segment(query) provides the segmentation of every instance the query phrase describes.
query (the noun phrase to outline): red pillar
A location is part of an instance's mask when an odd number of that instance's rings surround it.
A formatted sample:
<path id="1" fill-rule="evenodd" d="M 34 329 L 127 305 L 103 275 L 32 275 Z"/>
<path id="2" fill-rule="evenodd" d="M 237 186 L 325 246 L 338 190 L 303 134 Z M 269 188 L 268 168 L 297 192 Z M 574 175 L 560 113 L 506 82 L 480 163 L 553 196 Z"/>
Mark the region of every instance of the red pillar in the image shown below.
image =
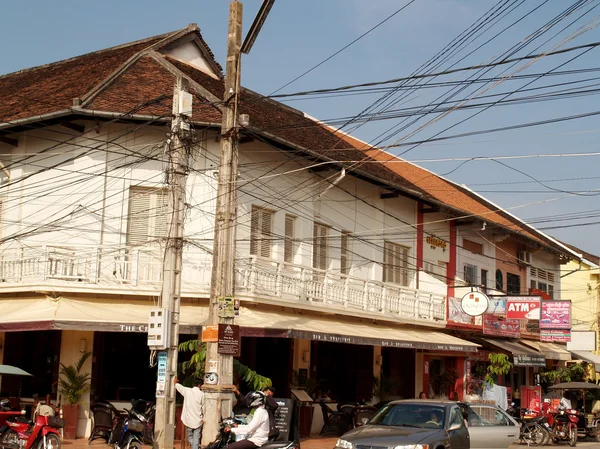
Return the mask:
<path id="1" fill-rule="evenodd" d="M 456 357 L 456 363 L 455 370 L 457 374 L 457 379 L 455 383 L 454 390 L 458 395 L 458 399 L 462 401 L 465 393 L 465 384 L 464 380 L 465 374 L 465 357 Z"/>

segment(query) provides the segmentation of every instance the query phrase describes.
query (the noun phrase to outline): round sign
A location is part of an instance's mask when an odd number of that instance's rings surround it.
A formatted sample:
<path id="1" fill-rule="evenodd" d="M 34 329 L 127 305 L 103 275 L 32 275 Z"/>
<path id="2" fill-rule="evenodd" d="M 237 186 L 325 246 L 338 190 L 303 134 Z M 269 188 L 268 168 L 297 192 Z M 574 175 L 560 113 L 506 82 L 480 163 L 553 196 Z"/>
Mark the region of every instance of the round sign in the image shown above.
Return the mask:
<path id="1" fill-rule="evenodd" d="M 205 374 L 205 383 L 208 385 L 216 385 L 218 382 L 218 377 L 217 373 L 211 372 Z"/>
<path id="2" fill-rule="evenodd" d="M 461 306 L 463 310 L 467 315 L 472 316 L 479 316 L 486 312 L 488 308 L 489 302 L 488 297 L 484 294 L 480 292 L 470 292 L 463 296 L 461 300 Z"/>

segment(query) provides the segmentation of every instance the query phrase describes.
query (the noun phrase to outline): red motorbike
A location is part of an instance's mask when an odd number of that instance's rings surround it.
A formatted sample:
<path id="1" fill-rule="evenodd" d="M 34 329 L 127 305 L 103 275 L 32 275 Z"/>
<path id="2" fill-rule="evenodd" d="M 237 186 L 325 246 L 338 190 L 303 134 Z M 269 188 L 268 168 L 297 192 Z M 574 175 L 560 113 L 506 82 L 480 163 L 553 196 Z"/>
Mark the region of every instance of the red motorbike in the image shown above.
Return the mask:
<path id="1" fill-rule="evenodd" d="M 0 437 L 0 449 L 61 449 L 61 437 L 58 429 L 64 427 L 64 420 L 60 418 L 52 416 L 37 416 L 35 422 L 22 416 L 7 418 L 6 424 L 8 428 Z"/>
<path id="2" fill-rule="evenodd" d="M 550 430 L 552 441 L 557 444 L 561 441 L 567 441 L 570 447 L 576 447 L 577 437 L 577 426 L 579 418 L 579 411 L 573 409 L 567 408 L 562 404 L 556 409 L 549 407 L 547 411 L 547 419 L 550 426 Z"/>

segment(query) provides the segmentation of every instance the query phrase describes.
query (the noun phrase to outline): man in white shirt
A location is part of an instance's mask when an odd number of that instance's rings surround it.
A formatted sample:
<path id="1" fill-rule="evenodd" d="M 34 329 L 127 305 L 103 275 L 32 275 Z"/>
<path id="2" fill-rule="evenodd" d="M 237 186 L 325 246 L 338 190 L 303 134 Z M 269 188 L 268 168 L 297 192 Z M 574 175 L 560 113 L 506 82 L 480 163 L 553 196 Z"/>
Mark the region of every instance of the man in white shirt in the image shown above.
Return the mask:
<path id="1" fill-rule="evenodd" d="M 268 441 L 269 431 L 269 414 L 265 407 L 266 398 L 264 393 L 257 391 L 248 394 L 246 398 L 249 407 L 256 408 L 249 424 L 237 426 L 233 433 L 239 434 L 243 434 L 247 436 L 246 440 L 237 441 L 229 445 L 227 449 L 255 449 L 260 447 Z M 225 429 L 230 431 L 232 429 Z"/>
<path id="2" fill-rule="evenodd" d="M 187 429 L 187 435 L 192 449 L 199 449 L 200 445 L 200 439 L 202 431 L 203 420 L 204 394 L 200 389 L 201 383 L 191 388 L 179 384 L 176 376 L 174 379 L 175 387 L 184 399 L 181 420 Z"/>

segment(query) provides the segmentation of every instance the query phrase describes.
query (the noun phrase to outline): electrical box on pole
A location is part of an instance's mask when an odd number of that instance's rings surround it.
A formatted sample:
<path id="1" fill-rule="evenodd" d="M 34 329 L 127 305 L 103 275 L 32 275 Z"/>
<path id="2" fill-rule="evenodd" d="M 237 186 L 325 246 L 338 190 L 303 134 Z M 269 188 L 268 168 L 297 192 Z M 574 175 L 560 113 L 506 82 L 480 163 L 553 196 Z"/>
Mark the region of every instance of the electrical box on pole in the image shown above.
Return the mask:
<path id="1" fill-rule="evenodd" d="M 149 313 L 148 330 L 148 338 L 147 340 L 149 348 L 153 350 L 162 350 L 167 349 L 169 345 L 170 329 L 170 312 L 165 308 L 152 308 Z"/>

